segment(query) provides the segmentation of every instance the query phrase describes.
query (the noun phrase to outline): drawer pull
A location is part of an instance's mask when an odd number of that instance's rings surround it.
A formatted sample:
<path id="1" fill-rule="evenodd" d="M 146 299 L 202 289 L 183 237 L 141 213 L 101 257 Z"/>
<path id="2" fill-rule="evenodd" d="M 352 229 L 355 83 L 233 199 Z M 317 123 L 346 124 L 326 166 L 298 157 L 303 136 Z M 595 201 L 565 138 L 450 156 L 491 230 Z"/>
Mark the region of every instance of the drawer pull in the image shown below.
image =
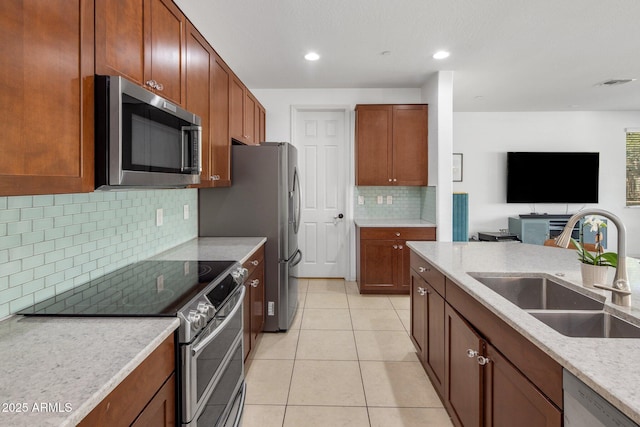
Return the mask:
<path id="1" fill-rule="evenodd" d="M 430 270 L 429 268 L 423 267 L 419 267 L 419 271 L 420 273 L 429 272 Z"/>
<path id="2" fill-rule="evenodd" d="M 255 288 L 259 285 L 260 282 L 259 279 L 255 279 L 251 281 L 250 285 Z"/>
<path id="3" fill-rule="evenodd" d="M 401 234 L 400 232 L 396 232 L 395 234 L 398 238 Z"/>
<path id="4" fill-rule="evenodd" d="M 257 266 L 259 263 L 259 261 L 257 260 L 253 260 L 250 262 L 253 266 Z"/>
<path id="5" fill-rule="evenodd" d="M 477 359 L 476 359 L 479 365 L 483 366 L 489 363 L 490 361 L 490 359 L 486 357 L 482 356 L 477 356 Z"/>
<path id="6" fill-rule="evenodd" d="M 428 289 L 422 287 L 418 287 L 417 292 L 418 290 L 419 295 L 423 296 L 431 293 L 432 292 Z"/>
<path id="7" fill-rule="evenodd" d="M 466 351 L 467 357 L 472 358 L 474 358 L 478 356 L 478 352 L 477 351 L 472 349 L 469 349 Z"/>

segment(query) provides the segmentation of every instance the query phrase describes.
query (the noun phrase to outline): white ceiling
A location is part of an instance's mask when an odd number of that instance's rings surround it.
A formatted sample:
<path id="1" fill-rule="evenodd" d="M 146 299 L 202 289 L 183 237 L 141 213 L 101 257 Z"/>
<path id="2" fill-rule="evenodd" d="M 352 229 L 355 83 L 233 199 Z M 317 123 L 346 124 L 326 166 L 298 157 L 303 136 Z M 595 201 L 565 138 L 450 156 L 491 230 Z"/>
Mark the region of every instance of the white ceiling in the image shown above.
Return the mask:
<path id="1" fill-rule="evenodd" d="M 440 70 L 454 71 L 454 111 L 467 111 L 640 110 L 640 5 L 640 0 L 175 0 L 184 12 L 249 88 L 420 88 L 431 74 Z M 624 85 L 607 87 L 597 85 L 605 80 L 635 78 L 639 80 Z M 452 52 L 448 59 L 437 61 L 430 56 L 441 48 Z M 322 58 L 316 62 L 306 62 L 302 56 L 310 50 L 318 52 Z"/>

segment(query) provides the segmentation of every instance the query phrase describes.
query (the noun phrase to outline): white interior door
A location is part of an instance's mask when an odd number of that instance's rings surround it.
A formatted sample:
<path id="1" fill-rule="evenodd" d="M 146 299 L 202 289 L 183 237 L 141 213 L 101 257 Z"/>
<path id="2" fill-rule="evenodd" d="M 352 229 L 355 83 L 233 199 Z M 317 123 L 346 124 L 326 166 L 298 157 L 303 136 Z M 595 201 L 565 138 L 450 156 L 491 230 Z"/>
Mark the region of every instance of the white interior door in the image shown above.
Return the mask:
<path id="1" fill-rule="evenodd" d="M 295 113 L 295 144 L 299 149 L 299 156 L 302 202 L 301 222 L 299 240 L 303 255 L 303 259 L 299 266 L 300 277 L 346 277 L 348 262 L 349 245 L 348 230 L 344 216 L 345 212 L 346 195 L 348 138 L 346 127 L 345 111 L 341 110 L 326 111 L 305 109 Z"/>

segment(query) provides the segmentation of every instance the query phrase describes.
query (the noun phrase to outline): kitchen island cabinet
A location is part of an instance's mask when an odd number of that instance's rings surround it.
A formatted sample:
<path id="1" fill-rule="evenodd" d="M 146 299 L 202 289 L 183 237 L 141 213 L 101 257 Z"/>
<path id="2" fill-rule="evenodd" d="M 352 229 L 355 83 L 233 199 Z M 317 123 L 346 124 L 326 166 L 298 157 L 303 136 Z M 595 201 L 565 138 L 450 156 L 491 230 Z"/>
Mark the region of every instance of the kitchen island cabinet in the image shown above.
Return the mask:
<path id="1" fill-rule="evenodd" d="M 411 283 L 410 298 L 411 306 L 410 327 L 410 336 L 416 348 L 418 357 L 425 369 L 432 383 L 440 395 L 444 395 L 445 361 L 445 323 L 444 278 L 434 268 L 411 252 L 411 261 L 412 267 L 410 271 Z"/>
<path id="2" fill-rule="evenodd" d="M 597 393 L 634 421 L 640 420 L 640 407 L 637 403 L 635 382 L 640 373 L 635 367 L 622 370 L 611 361 L 631 359 L 637 350 L 637 343 L 632 339 L 575 338 L 563 336 L 473 278 L 474 275 L 518 275 L 525 271 L 529 274 L 553 275 L 563 285 L 599 299 L 604 293 L 587 291 L 580 285 L 580 273 L 573 252 L 555 248 L 517 243 L 494 244 L 488 243 L 443 243 L 409 242 L 415 258 L 430 263 L 445 279 L 445 323 L 446 363 L 445 392 L 441 397 L 456 425 L 513 426 L 561 426 L 565 408 L 563 394 L 563 369 L 577 376 Z M 608 295 L 604 310 L 637 324 L 640 320 L 635 305 L 629 312 L 611 304 Z M 424 309 L 419 301 L 412 301 L 412 316 L 424 318 Z M 630 283 L 636 283 L 640 270 L 634 262 L 629 267 Z M 415 345 L 418 353 L 425 350 L 423 345 Z M 421 333 L 417 326 L 412 333 Z M 456 371 L 462 372 L 463 381 Z M 479 368 L 480 376 L 474 375 Z"/>
<path id="3" fill-rule="evenodd" d="M 422 104 L 410 105 L 361 105 L 356 105 L 356 185 L 363 186 L 427 186 L 428 144 L 428 116 L 427 105 Z"/>
<path id="4" fill-rule="evenodd" d="M 410 286 L 409 269 L 409 256 L 410 252 L 406 246 L 406 240 L 435 240 L 435 227 L 356 227 L 356 261 L 357 281 L 360 293 L 409 293 Z"/>
<path id="5" fill-rule="evenodd" d="M 93 191 L 94 181 L 94 2 L 89 0 L 52 0 L 44 2 L 0 2 L 0 30 L 2 34 L 3 53 L 0 59 L 0 79 L 3 83 L 0 89 L 0 102 L 2 106 L 3 130 L 2 155 L 0 159 L 0 196 L 32 194 L 74 193 Z"/>

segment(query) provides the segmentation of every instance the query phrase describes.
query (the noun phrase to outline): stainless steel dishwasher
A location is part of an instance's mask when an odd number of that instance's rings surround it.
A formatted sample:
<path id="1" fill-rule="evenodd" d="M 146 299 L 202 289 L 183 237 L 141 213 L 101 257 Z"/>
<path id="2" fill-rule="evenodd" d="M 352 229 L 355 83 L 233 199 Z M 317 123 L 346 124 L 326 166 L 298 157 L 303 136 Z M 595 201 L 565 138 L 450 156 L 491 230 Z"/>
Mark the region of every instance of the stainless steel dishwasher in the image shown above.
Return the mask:
<path id="1" fill-rule="evenodd" d="M 564 427 L 638 427 L 638 424 L 633 421 L 619 410 L 568 371 L 563 370 L 564 408 Z"/>

